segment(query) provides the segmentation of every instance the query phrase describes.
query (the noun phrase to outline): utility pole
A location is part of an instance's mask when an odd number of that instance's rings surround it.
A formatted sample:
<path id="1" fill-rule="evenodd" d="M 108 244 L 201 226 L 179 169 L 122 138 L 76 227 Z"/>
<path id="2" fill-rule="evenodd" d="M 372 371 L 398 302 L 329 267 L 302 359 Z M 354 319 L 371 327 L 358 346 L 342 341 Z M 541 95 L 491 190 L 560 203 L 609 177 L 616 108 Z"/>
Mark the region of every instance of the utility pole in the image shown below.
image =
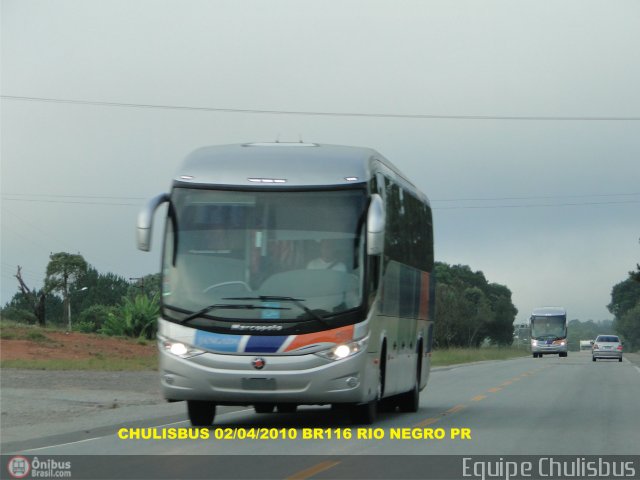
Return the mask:
<path id="1" fill-rule="evenodd" d="M 129 277 L 129 280 L 132 282 L 136 281 L 135 282 L 137 283 L 136 287 L 139 288 L 140 288 L 142 294 L 144 294 L 144 277 Z"/>

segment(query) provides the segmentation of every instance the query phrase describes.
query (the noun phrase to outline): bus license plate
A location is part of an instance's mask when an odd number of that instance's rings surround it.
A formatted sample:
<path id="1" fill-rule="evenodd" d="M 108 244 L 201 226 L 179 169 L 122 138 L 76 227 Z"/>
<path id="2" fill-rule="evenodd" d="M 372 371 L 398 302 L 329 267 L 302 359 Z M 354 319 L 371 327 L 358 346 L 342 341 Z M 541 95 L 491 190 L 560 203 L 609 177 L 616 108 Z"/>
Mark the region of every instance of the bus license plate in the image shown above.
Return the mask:
<path id="1" fill-rule="evenodd" d="M 247 390 L 276 390 L 276 378 L 242 378 L 242 389 Z"/>

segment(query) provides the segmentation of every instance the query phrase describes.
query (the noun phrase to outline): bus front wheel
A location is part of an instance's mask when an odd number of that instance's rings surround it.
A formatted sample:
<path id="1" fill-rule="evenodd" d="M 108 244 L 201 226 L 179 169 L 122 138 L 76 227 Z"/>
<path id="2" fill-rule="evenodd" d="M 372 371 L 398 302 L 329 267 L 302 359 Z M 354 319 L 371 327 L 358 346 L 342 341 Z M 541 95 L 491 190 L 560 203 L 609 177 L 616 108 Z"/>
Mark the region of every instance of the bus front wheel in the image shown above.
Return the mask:
<path id="1" fill-rule="evenodd" d="M 376 398 L 364 404 L 359 404 L 351 406 L 350 415 L 351 419 L 354 424 L 367 425 L 374 423 L 377 417 L 378 401 Z"/>
<path id="2" fill-rule="evenodd" d="M 376 420 L 379 406 L 381 400 L 384 392 L 384 387 L 386 368 L 386 347 L 383 347 L 383 353 L 379 362 L 378 375 L 378 379 L 376 387 L 376 395 L 371 401 L 361 404 L 352 405 L 350 409 L 350 418 L 354 424 L 363 424 L 367 425 L 372 424 Z"/>
<path id="3" fill-rule="evenodd" d="M 271 413 L 273 412 L 275 408 L 275 404 L 265 403 L 254 404 L 254 408 L 256 412 L 261 414 L 264 413 Z"/>
<path id="4" fill-rule="evenodd" d="M 192 426 L 199 427 L 208 427 L 212 425 L 215 417 L 216 409 L 216 403 L 209 401 L 195 401 L 189 400 L 187 403 L 188 416 Z"/>

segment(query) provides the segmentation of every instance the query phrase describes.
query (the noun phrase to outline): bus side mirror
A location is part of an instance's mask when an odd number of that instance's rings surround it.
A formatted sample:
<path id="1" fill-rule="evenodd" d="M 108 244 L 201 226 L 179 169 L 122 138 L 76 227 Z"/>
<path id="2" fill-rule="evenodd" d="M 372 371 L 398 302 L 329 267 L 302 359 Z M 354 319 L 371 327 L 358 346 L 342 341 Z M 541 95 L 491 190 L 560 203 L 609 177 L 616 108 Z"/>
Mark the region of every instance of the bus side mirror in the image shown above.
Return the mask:
<path id="1" fill-rule="evenodd" d="M 169 194 L 164 193 L 152 198 L 143 209 L 139 212 L 137 220 L 137 246 L 139 250 L 145 251 L 149 251 L 151 247 L 151 238 L 153 222 L 153 216 L 159 205 L 169 201 Z"/>
<path id="2" fill-rule="evenodd" d="M 373 194 L 370 203 L 367 214 L 367 255 L 378 255 L 382 254 L 384 245 L 384 237 L 386 218 L 384 203 L 379 194 Z"/>

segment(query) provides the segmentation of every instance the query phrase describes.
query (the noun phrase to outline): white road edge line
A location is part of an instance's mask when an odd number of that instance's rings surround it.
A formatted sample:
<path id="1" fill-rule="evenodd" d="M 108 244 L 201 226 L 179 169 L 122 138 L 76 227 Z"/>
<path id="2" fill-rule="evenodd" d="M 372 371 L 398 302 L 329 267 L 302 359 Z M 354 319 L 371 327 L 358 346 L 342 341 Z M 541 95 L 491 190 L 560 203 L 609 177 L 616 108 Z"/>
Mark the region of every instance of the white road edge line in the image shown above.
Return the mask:
<path id="1" fill-rule="evenodd" d="M 635 365 L 623 355 L 623 362 L 631 364 L 638 372 L 639 374 L 640 372 L 640 367 Z"/>
<path id="2" fill-rule="evenodd" d="M 52 448 L 78 444 L 96 440 L 104 438 L 111 437 L 113 434 L 90 438 L 77 441 L 51 445 L 26 450 L 22 452 L 28 454 L 31 452 Z M 230 412 L 216 416 L 216 418 L 227 417 L 232 417 L 235 415 L 248 412 L 253 412 L 253 409 L 246 409 L 238 411 Z M 187 423 L 189 420 L 179 421 L 155 426 L 145 427 L 146 428 L 160 428 L 183 423 Z"/>

